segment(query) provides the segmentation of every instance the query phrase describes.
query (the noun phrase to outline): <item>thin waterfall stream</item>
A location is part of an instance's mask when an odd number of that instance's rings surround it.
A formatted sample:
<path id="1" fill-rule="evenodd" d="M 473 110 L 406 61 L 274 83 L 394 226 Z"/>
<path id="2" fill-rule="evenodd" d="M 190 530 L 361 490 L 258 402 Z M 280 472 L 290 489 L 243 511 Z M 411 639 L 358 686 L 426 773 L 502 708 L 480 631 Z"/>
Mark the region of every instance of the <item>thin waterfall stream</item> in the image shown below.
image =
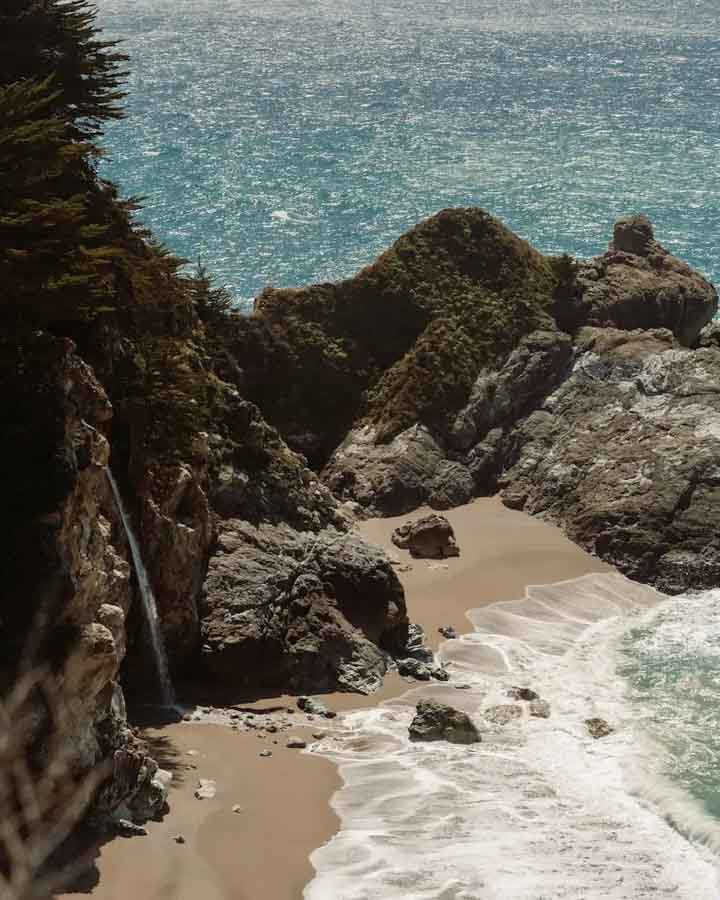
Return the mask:
<path id="1" fill-rule="evenodd" d="M 109 468 L 106 468 L 107 476 L 114 495 L 118 511 L 127 537 L 138 582 L 146 622 L 158 677 L 162 704 L 166 707 L 174 707 L 176 702 L 154 594 L 147 571 L 143 562 L 140 548 L 132 528 L 117 484 Z"/>

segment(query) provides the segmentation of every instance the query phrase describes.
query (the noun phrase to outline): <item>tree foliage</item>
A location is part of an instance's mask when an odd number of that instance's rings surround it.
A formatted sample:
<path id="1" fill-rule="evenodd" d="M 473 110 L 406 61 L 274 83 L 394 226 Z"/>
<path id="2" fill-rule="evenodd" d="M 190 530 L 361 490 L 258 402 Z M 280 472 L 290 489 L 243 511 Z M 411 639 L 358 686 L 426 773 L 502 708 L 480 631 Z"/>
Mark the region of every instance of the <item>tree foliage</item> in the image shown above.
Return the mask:
<path id="1" fill-rule="evenodd" d="M 128 57 L 117 50 L 117 42 L 100 40 L 95 22 L 96 9 L 86 0 L 3 0 L 0 10 L 0 86 L 29 79 L 42 80 L 53 77 L 55 91 L 46 113 L 67 119 L 73 137 L 80 140 L 100 134 L 103 122 L 123 117 L 122 101 L 125 95 L 121 88 L 125 75 L 124 66 Z"/>
<path id="2" fill-rule="evenodd" d="M 109 292 L 110 266 L 121 250 L 107 242 L 109 226 L 92 215 L 89 195 L 96 190 L 96 180 L 89 162 L 95 152 L 91 144 L 73 139 L 67 121 L 52 115 L 51 110 L 58 97 L 50 78 L 41 82 L 25 80 L 0 88 L 0 276 L 3 286 L 3 311 L 10 320 L 40 324 L 68 314 L 83 315 L 91 301 Z"/>

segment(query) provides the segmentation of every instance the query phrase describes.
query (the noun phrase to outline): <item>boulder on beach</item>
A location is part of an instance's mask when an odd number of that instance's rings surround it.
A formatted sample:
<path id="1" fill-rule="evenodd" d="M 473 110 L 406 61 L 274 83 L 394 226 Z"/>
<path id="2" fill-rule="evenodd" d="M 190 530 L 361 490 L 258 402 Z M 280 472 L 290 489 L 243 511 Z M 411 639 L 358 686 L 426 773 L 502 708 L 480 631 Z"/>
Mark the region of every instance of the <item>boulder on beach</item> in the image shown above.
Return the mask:
<path id="1" fill-rule="evenodd" d="M 467 714 L 447 705 L 435 700 L 420 700 L 416 707 L 416 714 L 409 727 L 409 736 L 411 741 L 445 741 L 458 744 L 469 744 L 481 742 L 481 737 L 479 731 Z"/>
<path id="2" fill-rule="evenodd" d="M 449 521 L 443 515 L 432 514 L 398 527 L 392 534 L 392 541 L 397 547 L 408 550 L 412 556 L 418 558 L 441 559 L 459 556 L 460 551 L 456 542 L 454 531 Z"/>

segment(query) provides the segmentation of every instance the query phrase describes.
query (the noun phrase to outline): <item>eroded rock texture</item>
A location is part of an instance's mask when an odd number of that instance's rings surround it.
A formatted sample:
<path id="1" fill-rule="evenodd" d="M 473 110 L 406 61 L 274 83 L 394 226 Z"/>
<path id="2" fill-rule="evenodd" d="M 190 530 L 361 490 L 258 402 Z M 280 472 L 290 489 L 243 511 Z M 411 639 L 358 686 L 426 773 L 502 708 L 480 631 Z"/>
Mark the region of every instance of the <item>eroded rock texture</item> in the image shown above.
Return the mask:
<path id="1" fill-rule="evenodd" d="M 218 547 L 211 561 L 201 610 L 204 664 L 215 677 L 243 686 L 286 688 L 293 690 L 352 690 L 368 693 L 379 685 L 387 668 L 388 653 L 403 647 L 407 639 L 407 620 L 403 590 L 386 555 L 356 535 L 330 527 L 318 532 L 296 531 L 286 525 L 253 524 L 237 519 L 224 521 Z"/>
<path id="2" fill-rule="evenodd" d="M 2 424 L 2 581 L 0 585 L 0 672 L 4 687 L 36 670 L 49 670 L 42 680 L 53 683 L 52 698 L 63 708 L 47 711 L 38 697 L 34 731 L 27 739 L 39 747 L 37 765 L 44 765 L 43 751 L 60 720 L 65 764 L 73 773 L 83 773 L 108 760 L 111 772 L 96 805 L 109 812 L 123 804 L 128 813 L 142 818 L 160 811 L 165 794 L 153 786 L 158 768 L 128 728 L 118 673 L 125 651 L 125 621 L 134 594 L 124 537 L 106 475 L 110 447 L 102 431 L 111 417 L 111 405 L 89 367 L 76 355 L 71 341 L 37 334 L 22 341 L 5 341 L 0 344 L 0 417 Z"/>
<path id="3" fill-rule="evenodd" d="M 501 478 L 505 503 L 561 523 L 571 538 L 638 580 L 648 581 L 669 592 L 714 586 L 720 579 L 720 547 L 712 527 L 720 499 L 720 353 L 716 348 L 684 349 L 668 331 L 636 332 L 584 329 L 578 336 L 578 354 L 570 376 L 538 409 L 514 430 L 508 468 Z"/>

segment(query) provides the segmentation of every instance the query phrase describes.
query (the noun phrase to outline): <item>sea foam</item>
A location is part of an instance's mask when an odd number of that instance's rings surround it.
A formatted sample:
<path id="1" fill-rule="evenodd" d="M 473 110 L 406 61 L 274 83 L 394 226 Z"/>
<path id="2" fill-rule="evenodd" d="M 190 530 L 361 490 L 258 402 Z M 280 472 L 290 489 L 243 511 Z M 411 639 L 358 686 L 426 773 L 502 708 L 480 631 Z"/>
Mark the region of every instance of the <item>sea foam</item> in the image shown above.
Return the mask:
<path id="1" fill-rule="evenodd" d="M 639 900 L 663 897 L 710 900 L 720 897 L 717 860 L 708 841 L 697 845 L 683 836 L 714 825 L 712 820 L 663 774 L 664 746 L 654 742 L 645 724 L 649 709 L 633 701 L 627 680 L 618 673 L 623 637 L 633 623 L 649 622 L 665 604 L 677 602 L 615 574 L 600 574 L 552 585 L 528 588 L 524 600 L 494 604 L 467 614 L 476 631 L 441 646 L 440 655 L 453 673 L 453 682 L 470 685 L 462 692 L 451 684 L 424 686 L 379 707 L 345 715 L 324 752 L 339 763 L 344 785 L 332 801 L 342 823 L 338 835 L 311 856 L 317 875 L 305 890 L 305 900 L 431 900 L 601 900 Z M 407 730 L 418 698 L 434 696 L 470 713 L 483 731 L 483 742 L 470 748 L 441 743 L 410 743 Z M 517 684 L 534 688 L 551 706 L 550 719 L 532 718 L 524 702 L 522 717 L 501 728 L 484 719 L 483 711 L 494 704 L 508 703 L 507 689 Z M 612 735 L 595 741 L 590 735 L 584 720 L 598 715 L 614 727 Z M 688 829 L 675 828 L 677 817 L 696 824 Z"/>

